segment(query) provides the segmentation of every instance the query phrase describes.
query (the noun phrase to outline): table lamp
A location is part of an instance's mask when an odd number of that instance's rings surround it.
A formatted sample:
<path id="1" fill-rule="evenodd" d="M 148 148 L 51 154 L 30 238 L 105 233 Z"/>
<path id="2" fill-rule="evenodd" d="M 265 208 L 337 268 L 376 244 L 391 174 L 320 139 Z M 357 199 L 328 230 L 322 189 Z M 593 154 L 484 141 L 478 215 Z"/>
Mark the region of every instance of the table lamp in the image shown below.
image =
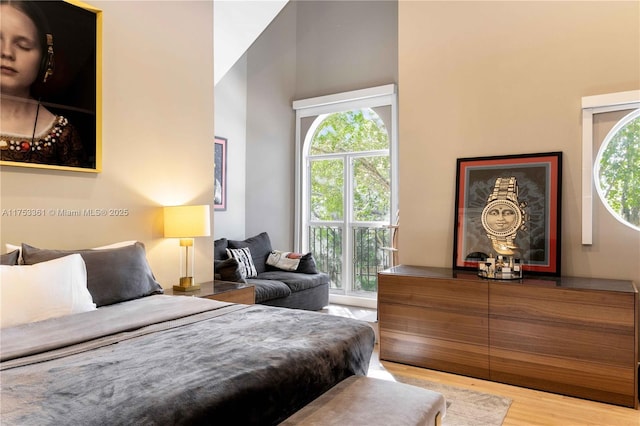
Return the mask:
<path id="1" fill-rule="evenodd" d="M 170 206 L 164 207 L 164 236 L 168 238 L 180 238 L 180 246 L 185 248 L 184 252 L 181 249 L 180 273 L 179 285 L 173 285 L 174 291 L 192 291 L 200 289 L 200 285 L 196 285 L 194 281 L 194 254 L 193 249 L 191 255 L 189 248 L 194 246 L 194 237 L 210 236 L 210 210 L 209 205 L 196 205 L 192 206 Z"/>

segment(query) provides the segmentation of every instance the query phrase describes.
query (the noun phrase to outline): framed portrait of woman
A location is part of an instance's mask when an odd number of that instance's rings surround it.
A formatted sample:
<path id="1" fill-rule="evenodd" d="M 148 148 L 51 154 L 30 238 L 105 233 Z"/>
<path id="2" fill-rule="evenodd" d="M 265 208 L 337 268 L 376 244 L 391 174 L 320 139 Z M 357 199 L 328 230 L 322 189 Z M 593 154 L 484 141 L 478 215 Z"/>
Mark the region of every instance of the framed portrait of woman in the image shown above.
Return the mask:
<path id="1" fill-rule="evenodd" d="M 0 29 L 5 46 L 2 55 L 0 82 L 0 165 L 88 172 L 101 172 L 101 11 L 83 2 L 72 0 L 34 1 L 22 0 L 0 0 Z"/>

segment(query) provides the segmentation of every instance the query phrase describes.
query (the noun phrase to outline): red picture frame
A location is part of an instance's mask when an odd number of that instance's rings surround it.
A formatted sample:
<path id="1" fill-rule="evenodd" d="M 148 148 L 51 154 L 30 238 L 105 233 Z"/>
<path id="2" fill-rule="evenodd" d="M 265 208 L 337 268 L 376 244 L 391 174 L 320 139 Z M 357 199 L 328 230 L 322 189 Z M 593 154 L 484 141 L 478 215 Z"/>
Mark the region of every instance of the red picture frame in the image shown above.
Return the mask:
<path id="1" fill-rule="evenodd" d="M 455 213 L 453 263 L 454 269 L 477 270 L 479 263 L 484 255 L 495 255 L 490 237 L 482 224 L 482 212 L 492 194 L 497 178 L 516 177 L 518 189 L 518 202 L 525 204 L 523 208 L 524 227 L 519 230 L 514 240 L 525 274 L 561 276 L 561 210 L 562 152 L 550 152 L 492 157 L 457 158 Z"/>

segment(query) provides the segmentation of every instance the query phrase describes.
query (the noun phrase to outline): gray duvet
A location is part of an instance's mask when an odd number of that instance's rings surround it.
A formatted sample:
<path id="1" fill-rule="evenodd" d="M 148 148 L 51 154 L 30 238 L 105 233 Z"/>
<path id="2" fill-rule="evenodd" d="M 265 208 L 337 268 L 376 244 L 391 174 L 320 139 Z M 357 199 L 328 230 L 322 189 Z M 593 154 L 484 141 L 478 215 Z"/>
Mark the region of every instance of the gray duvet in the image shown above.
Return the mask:
<path id="1" fill-rule="evenodd" d="M 94 311 L 1 330 L 0 353 L 1 425 L 226 425 L 277 424 L 343 379 L 354 374 L 366 374 L 374 343 L 374 331 L 365 322 L 318 313 L 257 305 L 237 305 L 196 298 L 158 295 L 101 308 Z"/>

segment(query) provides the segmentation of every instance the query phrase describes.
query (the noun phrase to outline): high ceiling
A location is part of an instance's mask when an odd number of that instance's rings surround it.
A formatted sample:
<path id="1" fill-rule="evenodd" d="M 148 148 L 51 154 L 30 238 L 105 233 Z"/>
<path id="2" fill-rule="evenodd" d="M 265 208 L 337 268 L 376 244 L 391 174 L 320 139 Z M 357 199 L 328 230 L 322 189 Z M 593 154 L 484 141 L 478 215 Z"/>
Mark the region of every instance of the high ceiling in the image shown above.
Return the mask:
<path id="1" fill-rule="evenodd" d="M 214 0 L 214 84 L 217 84 L 282 9 L 289 0 Z"/>

